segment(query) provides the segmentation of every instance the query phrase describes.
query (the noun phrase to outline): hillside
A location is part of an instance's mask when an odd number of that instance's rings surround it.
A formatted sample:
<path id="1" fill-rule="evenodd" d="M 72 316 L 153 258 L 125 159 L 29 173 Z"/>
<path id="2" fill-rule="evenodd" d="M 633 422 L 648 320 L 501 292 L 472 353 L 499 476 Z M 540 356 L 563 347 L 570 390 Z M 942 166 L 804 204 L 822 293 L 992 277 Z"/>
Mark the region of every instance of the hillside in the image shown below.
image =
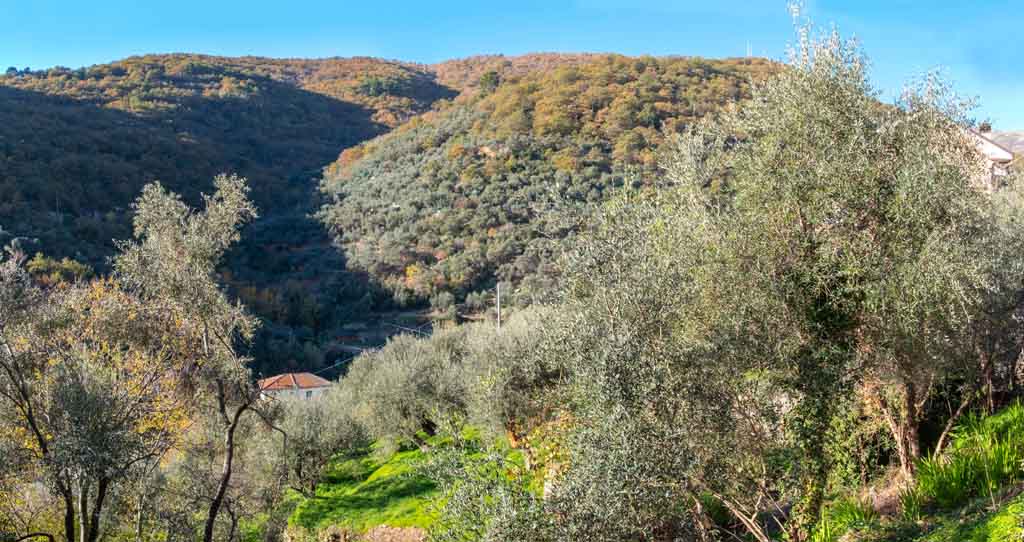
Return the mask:
<path id="1" fill-rule="evenodd" d="M 754 59 L 712 61 L 690 58 L 635 58 L 590 54 L 489 55 L 449 61 L 429 66 L 368 58 L 302 59 L 231 58 L 178 54 L 142 56 L 80 69 L 10 70 L 0 78 L 0 244 L 19 237 L 27 251 L 74 258 L 102 271 L 117 239 L 130 235 L 130 203 L 144 184 L 157 179 L 193 204 L 218 172 L 233 172 L 248 178 L 262 217 L 246 229 L 223 274 L 232 291 L 265 321 L 252 353 L 261 372 L 322 367 L 347 354 L 352 344 L 369 345 L 388 332 L 372 322 L 379 311 L 421 303 L 443 291 L 463 296 L 502 280 L 531 283 L 533 292 L 547 291 L 553 247 L 532 243 L 541 236 L 565 237 L 566 219 L 552 208 L 580 209 L 600 201 L 633 172 L 652 173 L 656 149 L 668 134 L 746 94 L 748 81 L 771 72 L 772 64 Z M 334 234 L 344 231 L 343 254 L 320 222 L 308 218 L 321 205 L 320 180 L 331 202 L 322 212 Z M 370 320 L 368 331 L 343 329 L 347 324 L 362 325 Z"/>
<path id="2" fill-rule="evenodd" d="M 322 191 L 333 200 L 319 214 L 344 246 L 350 267 L 362 270 L 391 291 L 400 302 L 413 303 L 431 298 L 442 308 L 451 302 L 441 293 L 478 300 L 497 279 L 527 286 L 519 295 L 542 294 L 547 287 L 552 260 L 551 247 L 534 241 L 545 237 L 564 238 L 569 232 L 563 211 L 583 212 L 586 207 L 604 201 L 612 190 L 630 180 L 644 183 L 656 170 L 656 154 L 667 135 L 680 132 L 699 119 L 748 96 L 750 82 L 774 72 L 774 64 L 760 59 L 639 58 L 605 55 L 555 57 L 542 55 L 512 60 L 499 57 L 481 57 L 472 70 L 456 61 L 436 68 L 439 78 L 472 89 L 444 108 L 421 115 L 384 136 L 343 152 L 338 161 L 326 168 Z"/>
<path id="3" fill-rule="evenodd" d="M 584 64 L 598 59 L 603 55 L 592 53 L 534 53 L 516 56 L 494 55 L 480 55 L 459 59 L 448 60 L 428 67 L 436 76 L 438 82 L 450 88 L 457 89 L 468 95 L 472 95 L 480 88 L 482 80 L 486 80 L 484 75 L 492 71 L 498 79 L 513 79 L 522 77 L 531 73 L 540 73 L 556 69 Z"/>
<path id="4" fill-rule="evenodd" d="M 223 275 L 233 289 L 266 323 L 253 352 L 262 370 L 275 371 L 284 362 L 307 366 L 323 363 L 317 335 L 340 320 L 367 311 L 365 280 L 337 272 L 345 263 L 320 225 L 306 217 L 315 209 L 321 167 L 337 157 L 340 150 L 380 134 L 457 92 L 435 82 L 435 76 L 425 67 L 370 58 L 295 60 L 178 55 L 142 56 L 76 70 L 57 68 L 44 71 L 9 70 L 0 80 L 0 245 L 19 236 L 26 251 L 73 258 L 103 270 L 117 240 L 130 236 L 130 204 L 145 183 L 158 180 L 193 204 L 218 172 L 231 172 L 247 177 L 262 218 L 248 228 Z"/>
<path id="5" fill-rule="evenodd" d="M 409 65 L 373 59 L 285 60 L 210 57 L 194 55 L 139 56 L 109 64 L 77 69 L 56 68 L 40 72 L 10 70 L 0 78 L 0 215 L 0 224 L 9 234 L 41 239 L 38 249 L 60 256 L 72 256 L 99 265 L 110 251 L 110 238 L 123 238 L 127 232 L 127 207 L 144 183 L 157 179 L 193 200 L 217 172 L 230 171 L 249 178 L 257 202 L 264 214 L 295 207 L 308 207 L 318 169 L 344 148 L 386 131 L 412 115 L 427 110 L 435 100 L 455 95 L 453 91 L 434 82 L 432 73 Z"/>

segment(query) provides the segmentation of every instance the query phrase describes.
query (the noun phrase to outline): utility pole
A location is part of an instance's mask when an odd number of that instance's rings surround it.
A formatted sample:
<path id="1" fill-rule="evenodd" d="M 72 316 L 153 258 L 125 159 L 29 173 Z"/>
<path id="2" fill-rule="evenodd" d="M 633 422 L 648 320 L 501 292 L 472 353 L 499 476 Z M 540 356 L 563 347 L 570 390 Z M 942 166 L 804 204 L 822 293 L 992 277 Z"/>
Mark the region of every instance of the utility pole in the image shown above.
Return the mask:
<path id="1" fill-rule="evenodd" d="M 497 322 L 499 331 L 501 327 L 501 293 L 500 282 L 498 282 L 497 287 Z"/>

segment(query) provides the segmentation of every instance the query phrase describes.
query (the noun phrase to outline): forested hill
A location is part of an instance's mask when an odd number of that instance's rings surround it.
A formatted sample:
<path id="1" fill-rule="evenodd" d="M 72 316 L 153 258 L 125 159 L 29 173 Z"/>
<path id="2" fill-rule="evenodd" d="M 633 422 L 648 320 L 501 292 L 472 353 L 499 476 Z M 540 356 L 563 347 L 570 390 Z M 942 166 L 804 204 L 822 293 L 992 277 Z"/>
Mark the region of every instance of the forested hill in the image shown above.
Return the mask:
<path id="1" fill-rule="evenodd" d="M 26 251 L 77 259 L 102 271 L 116 240 L 130 236 L 130 205 L 144 184 L 157 179 L 194 204 L 219 172 L 247 176 L 262 217 L 246 229 L 223 274 L 234 293 L 265 321 L 253 352 L 260 371 L 318 369 L 338 358 L 346 325 L 398 304 L 415 306 L 432 298 L 451 315 L 452 301 L 492 286 L 496 277 L 543 289 L 551 248 L 530 242 L 542 233 L 563 237 L 561 215 L 537 212 L 554 200 L 580 208 L 602 201 L 609 188 L 621 184 L 627 171 L 653 171 L 655 150 L 665 137 L 712 111 L 746 96 L 750 81 L 774 71 L 774 64 L 759 59 L 631 58 L 616 55 L 546 53 L 512 57 L 489 55 L 425 65 L 367 58 L 303 59 L 230 58 L 180 54 L 143 56 L 81 69 L 10 69 L 0 77 L 0 245 L 20 237 Z M 321 176 L 329 205 L 321 209 L 329 228 L 309 217 L 322 203 Z M 343 234 L 344 253 L 336 250 L 329 233 Z M 470 313 L 487 302 L 480 294 L 471 297 Z"/>
<path id="2" fill-rule="evenodd" d="M 258 58 L 226 58 L 192 55 L 139 56 L 108 64 L 78 69 L 55 68 L 43 71 L 9 69 L 0 79 L 0 226 L 9 235 L 40 239 L 39 249 L 58 256 L 71 256 L 95 264 L 110 252 L 110 239 L 127 235 L 128 206 L 144 183 L 157 179 L 191 199 L 208 187 L 215 173 L 230 171 L 249 178 L 257 202 L 264 214 L 298 205 L 307 207 L 321 167 L 346 147 L 383 132 L 456 92 L 435 82 L 435 76 L 423 67 L 375 59 L 277 60 Z"/>
<path id="3" fill-rule="evenodd" d="M 776 71 L 776 64 L 761 59 L 635 58 L 612 55 L 539 55 L 519 58 L 487 57 L 435 66 L 439 79 L 469 89 L 452 103 L 418 117 L 383 136 L 343 152 L 339 160 L 326 169 L 323 190 L 332 200 L 320 215 L 344 245 L 349 266 L 366 271 L 404 303 L 431 299 L 439 309 L 467 297 L 470 311 L 481 306 L 485 291 L 499 279 L 522 287 L 519 295 L 542 294 L 550 277 L 551 247 L 536 239 L 569 235 L 556 208 L 579 210 L 605 200 L 611 190 L 627 180 L 654 177 L 657 150 L 669 134 L 680 132 L 697 120 L 749 95 L 750 83 Z"/>

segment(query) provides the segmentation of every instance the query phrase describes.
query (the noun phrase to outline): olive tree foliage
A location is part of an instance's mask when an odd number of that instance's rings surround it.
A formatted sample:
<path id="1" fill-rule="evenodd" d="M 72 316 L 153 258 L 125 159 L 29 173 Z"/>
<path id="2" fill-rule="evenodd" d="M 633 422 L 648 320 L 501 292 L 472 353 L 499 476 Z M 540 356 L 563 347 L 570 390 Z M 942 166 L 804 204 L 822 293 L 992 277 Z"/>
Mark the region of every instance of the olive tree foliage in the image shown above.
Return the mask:
<path id="1" fill-rule="evenodd" d="M 429 340 L 409 335 L 401 335 L 391 340 L 380 350 L 363 354 L 354 361 L 339 385 L 351 391 L 353 404 L 352 413 L 373 438 L 396 445 L 401 441 L 413 441 L 422 446 L 426 445 L 423 434 L 432 435 L 448 413 L 461 411 L 462 391 L 457 382 L 449 382 L 450 366 L 459 363 L 458 350 L 453 348 L 461 331 L 456 329 L 436 332 Z"/>
<path id="2" fill-rule="evenodd" d="M 287 486 L 309 498 L 315 497 L 318 484 L 334 456 L 368 449 L 371 442 L 366 430 L 355 418 L 351 409 L 353 402 L 349 390 L 340 386 L 334 386 L 317 400 L 285 399 L 282 403 L 282 412 L 277 425 L 284 437 L 279 447 L 268 450 L 267 457 L 280 465 Z M 274 438 L 274 432 L 266 435 Z M 273 442 L 266 445 L 274 448 Z"/>
<path id="3" fill-rule="evenodd" d="M 970 103 L 960 99 L 933 73 L 910 85 L 894 106 L 881 106 L 865 74 L 865 63 L 855 43 L 843 42 L 835 33 L 816 39 L 803 29 L 789 71 L 758 90 L 751 102 L 680 142 L 668 164 L 669 175 L 694 204 L 690 212 L 704 216 L 720 241 L 710 238 L 704 249 L 719 256 L 708 283 L 737 292 L 719 304 L 733 321 L 753 317 L 767 321 L 768 335 L 751 334 L 753 351 L 776 361 L 800 408 L 809 407 L 793 425 L 803 451 L 816 458 L 820 449 L 819 429 L 831 414 L 831 396 L 854 385 L 868 388 L 891 428 L 903 471 L 909 476 L 920 453 L 919 423 L 931 391 L 950 376 L 962 377 L 965 361 L 977 357 L 977 337 L 993 322 L 984 316 L 997 304 L 1016 303 L 1022 268 L 1000 247 L 1019 246 L 1021 209 L 1018 184 L 1011 182 L 992 194 L 983 159 L 968 131 Z M 754 296 L 767 296 L 775 311 L 748 313 Z M 756 345 L 784 335 L 786 348 L 773 351 Z M 710 181 L 722 187 L 717 192 L 703 189 Z M 702 325 L 720 325 L 723 321 L 708 317 Z"/>
<path id="4" fill-rule="evenodd" d="M 1016 302 L 1022 270 L 1000 247 L 1019 245 L 1019 185 L 1011 183 L 992 195 L 981 155 L 968 132 L 970 103 L 960 100 L 935 73 L 911 84 L 893 106 L 881 106 L 865 74 L 865 62 L 855 44 L 845 43 L 834 33 L 817 41 L 802 29 L 790 71 L 759 89 L 750 103 L 680 144 L 668 172 L 697 198 L 708 179 L 721 179 L 721 197 L 706 196 L 703 206 L 717 230 L 732 232 L 737 240 L 709 245 L 729 267 L 746 271 L 738 291 L 769 293 L 785 316 L 792 315 L 799 326 L 790 337 L 809 362 L 791 364 L 794 389 L 815 403 L 802 442 L 815 444 L 806 450 L 816 457 L 818 428 L 830 414 L 829 395 L 842 389 L 843 382 L 867 387 L 891 429 L 903 471 L 910 477 L 921 450 L 919 425 L 931 392 L 950 375 L 963 375 L 965 360 L 978 358 L 978 339 L 993 322 L 985 316 L 997 305 Z M 786 365 L 800 358 L 792 350 L 777 358 Z M 734 299 L 721 305 L 735 311 Z"/>
<path id="5" fill-rule="evenodd" d="M 759 540 L 767 539 L 766 525 L 757 518 L 762 511 L 780 508 L 795 496 L 791 488 L 794 477 L 780 460 L 787 452 L 782 419 L 792 408 L 792 399 L 775 391 L 771 384 L 772 361 L 751 351 L 746 337 L 758 330 L 725 323 L 720 326 L 704 326 L 712 315 L 729 316 L 714 301 L 732 293 L 704 288 L 701 280 L 712 275 L 698 264 L 713 262 L 716 255 L 702 251 L 707 233 L 698 214 L 664 212 L 670 205 L 683 204 L 673 192 L 625 194 L 596 217 L 585 240 L 571 257 L 568 313 L 572 315 L 550 351 L 570 364 L 576 429 L 571 439 L 568 466 L 559 479 L 549 503 L 559 518 L 560 539 L 631 540 L 693 539 L 713 535 L 699 513 L 703 495 L 714 495 Z M 772 312 L 771 298 L 751 294 L 749 312 Z M 770 344 L 784 349 L 785 333 L 781 333 Z"/>
<path id="6" fill-rule="evenodd" d="M 33 485 L 45 487 L 62 505 L 64 539 L 94 542 L 108 527 L 108 503 L 142 474 L 144 464 L 161 459 L 175 440 L 183 420 L 183 406 L 176 388 L 176 376 L 185 364 L 180 347 L 183 329 L 158 306 L 147 305 L 112 281 L 68 285 L 44 291 L 32 283 L 17 254 L 0 264 L 0 399 L 7 414 L 0 419 L 4 443 L 17 470 L 15 491 L 25 491 Z M 31 501 L 8 508 L 11 515 L 26 518 Z M 21 520 L 21 528 L 28 530 L 29 522 Z"/>
<path id="7" fill-rule="evenodd" d="M 826 437 L 841 398 L 858 389 L 872 399 L 888 422 L 903 469 L 909 476 L 919 452 L 921 410 L 940 383 L 977 376 L 980 342 L 1018 303 L 1022 269 L 1006 247 L 1020 246 L 1022 208 L 1018 184 L 1011 178 L 993 194 L 968 128 L 967 106 L 933 75 L 910 87 L 895 105 L 882 105 L 866 77 L 866 63 L 856 43 L 801 26 L 787 68 L 777 77 L 754 88 L 752 100 L 676 139 L 662 157 L 667 181 L 659 190 L 626 193 L 598 214 L 567 261 L 567 322 L 548 353 L 566 362 L 572 379 L 575 432 L 570 442 L 570 460 L 546 506 L 556 518 L 557 539 L 659 540 L 709 537 L 727 526 L 713 524 L 704 508 L 709 496 L 724 506 L 742 531 L 763 542 L 781 528 L 799 540 L 818 516 L 830 470 Z"/>
<path id="8" fill-rule="evenodd" d="M 554 540 L 554 524 L 542 498 L 527 486 L 528 470 L 495 450 L 482 450 L 464 442 L 469 447 L 454 447 L 436 451 L 425 471 L 430 478 L 439 482 L 444 495 L 438 505 L 438 520 L 429 527 L 429 539 L 438 542 L 467 542 L 474 541 L 501 542 L 515 540 L 528 540 L 538 542 Z"/>
<path id="9" fill-rule="evenodd" d="M 116 275 L 146 300 L 165 304 L 171 313 L 189 323 L 197 332 L 193 364 L 184 375 L 192 386 L 200 409 L 208 409 L 213 412 L 221 429 L 222 461 L 216 489 L 208 499 L 203 538 L 207 542 L 213 540 L 216 521 L 229 489 L 234 465 L 235 435 L 246 413 L 258 411 L 259 390 L 255 386 L 247 365 L 249 360 L 240 352 L 239 344 L 251 340 L 257 323 L 241 304 L 230 302 L 217 280 L 217 268 L 228 248 L 239 239 L 239 229 L 246 222 L 256 217 L 256 210 L 248 197 L 248 188 L 244 178 L 221 175 L 214 179 L 214 194 L 204 196 L 204 209 L 197 211 L 189 208 L 177 195 L 168 192 L 158 183 L 147 185 L 134 206 L 134 240 L 121 245 L 122 254 L 114 261 Z"/>
<path id="10" fill-rule="evenodd" d="M 565 378 L 561 367 L 556 358 L 539 355 L 546 328 L 553 324 L 557 310 L 535 306 L 515 312 L 499 329 L 492 323 L 475 323 L 438 330 L 429 337 L 402 335 L 393 339 L 381 349 L 363 354 L 354 361 L 339 385 L 338 400 L 368 432 L 370 437 L 392 442 L 409 441 L 425 446 L 423 435 L 433 435 L 440 429 L 457 431 L 466 422 L 478 427 L 491 437 L 506 434 L 519 439 L 534 425 L 549 415 L 550 390 Z"/>
<path id="11" fill-rule="evenodd" d="M 553 406 L 568 377 L 564 364 L 555 356 L 544 356 L 550 337 L 564 316 L 557 306 L 534 305 L 515 312 L 505 319 L 499 328 L 490 323 L 467 324 L 465 336 L 465 361 L 461 374 L 466 386 L 465 399 L 467 422 L 485 432 L 486 436 L 497 436 L 502 432 L 514 442 L 521 439 L 537 426 L 559 414 Z"/>

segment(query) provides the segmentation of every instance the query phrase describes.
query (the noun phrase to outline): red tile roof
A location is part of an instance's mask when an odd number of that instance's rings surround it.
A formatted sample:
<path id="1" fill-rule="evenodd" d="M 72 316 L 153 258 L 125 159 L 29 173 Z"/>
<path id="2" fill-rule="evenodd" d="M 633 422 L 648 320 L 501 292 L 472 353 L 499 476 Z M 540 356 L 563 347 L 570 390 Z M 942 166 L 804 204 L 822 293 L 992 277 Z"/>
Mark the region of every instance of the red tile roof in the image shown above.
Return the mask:
<path id="1" fill-rule="evenodd" d="M 288 373 L 262 379 L 258 383 L 261 390 L 266 391 L 271 391 L 295 389 L 305 389 L 325 387 L 330 386 L 332 382 L 308 372 L 306 373 Z"/>

